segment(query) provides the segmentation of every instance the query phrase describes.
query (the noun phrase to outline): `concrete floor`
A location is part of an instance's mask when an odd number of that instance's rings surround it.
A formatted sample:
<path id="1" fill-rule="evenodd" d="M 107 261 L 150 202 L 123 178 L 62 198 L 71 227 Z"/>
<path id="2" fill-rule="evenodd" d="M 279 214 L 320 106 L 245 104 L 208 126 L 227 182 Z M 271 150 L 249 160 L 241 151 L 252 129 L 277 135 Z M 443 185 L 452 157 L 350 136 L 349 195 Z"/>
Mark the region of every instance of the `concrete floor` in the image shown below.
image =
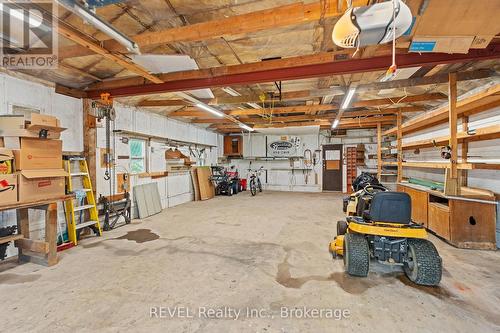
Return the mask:
<path id="1" fill-rule="evenodd" d="M 169 209 L 158 215 L 106 233 L 102 238 L 88 238 L 80 245 L 61 254 L 59 264 L 50 268 L 29 264 L 20 265 L 9 263 L 0 264 L 0 332 L 113 332 L 117 331 L 150 332 L 319 332 L 359 331 L 413 332 L 417 331 L 492 332 L 500 330 L 500 252 L 456 249 L 432 237 L 443 259 L 445 269 L 441 287 L 423 288 L 410 284 L 399 269 L 373 264 L 368 278 L 354 278 L 344 275 L 342 260 L 333 262 L 327 250 L 328 244 L 335 232 L 335 221 L 342 218 L 340 194 L 315 194 L 264 192 L 253 198 L 247 192 L 231 197 L 220 197 L 204 202 L 193 202 Z M 221 311 L 226 307 L 226 318 L 208 319 L 210 309 Z M 304 318 L 304 307 L 308 312 L 317 308 L 316 318 Z M 234 320 L 236 310 L 241 310 L 238 320 Z M 291 309 L 298 309 L 291 318 Z"/>

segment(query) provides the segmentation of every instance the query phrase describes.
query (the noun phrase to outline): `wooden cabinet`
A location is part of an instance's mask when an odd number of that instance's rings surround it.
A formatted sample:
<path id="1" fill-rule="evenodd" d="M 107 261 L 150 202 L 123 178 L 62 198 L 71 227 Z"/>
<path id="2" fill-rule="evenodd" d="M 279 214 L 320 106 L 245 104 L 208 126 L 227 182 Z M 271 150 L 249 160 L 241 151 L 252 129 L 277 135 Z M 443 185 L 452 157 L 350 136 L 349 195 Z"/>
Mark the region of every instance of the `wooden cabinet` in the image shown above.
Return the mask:
<path id="1" fill-rule="evenodd" d="M 450 241 L 455 245 L 462 248 L 469 248 L 492 249 L 496 249 L 496 206 L 491 204 L 477 202 L 450 200 Z"/>
<path id="2" fill-rule="evenodd" d="M 450 211 L 448 206 L 444 204 L 435 202 L 430 202 L 428 205 L 428 229 L 434 231 L 437 235 L 446 239 L 450 239 Z"/>
<path id="3" fill-rule="evenodd" d="M 397 184 L 397 190 L 401 192 L 405 192 L 410 195 L 412 202 L 412 219 L 416 222 L 421 223 L 429 230 L 450 243 L 460 248 L 481 249 L 496 249 L 496 206 L 494 201 L 488 202 L 484 200 L 477 200 L 469 198 L 455 197 L 449 197 L 440 192 L 428 189 L 417 185 L 409 184 Z"/>
<path id="4" fill-rule="evenodd" d="M 429 196 L 427 192 L 419 191 L 411 188 L 398 185 L 398 191 L 405 192 L 409 194 L 411 198 L 412 212 L 412 220 L 417 223 L 424 225 L 426 228 L 428 225 L 428 216 L 427 212 L 428 208 L 427 206 L 428 204 Z"/>
<path id="5" fill-rule="evenodd" d="M 243 154 L 243 137 L 241 136 L 224 136 L 224 155 L 227 156 L 242 156 Z"/>

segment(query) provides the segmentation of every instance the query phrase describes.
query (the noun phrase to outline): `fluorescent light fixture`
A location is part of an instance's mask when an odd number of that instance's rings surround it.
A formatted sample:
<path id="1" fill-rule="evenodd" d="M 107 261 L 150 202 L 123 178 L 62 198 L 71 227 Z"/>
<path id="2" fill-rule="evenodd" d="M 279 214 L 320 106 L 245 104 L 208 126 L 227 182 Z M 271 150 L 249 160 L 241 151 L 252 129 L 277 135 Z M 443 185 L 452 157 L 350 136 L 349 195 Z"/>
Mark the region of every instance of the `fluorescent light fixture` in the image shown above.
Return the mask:
<path id="1" fill-rule="evenodd" d="M 248 131 L 253 132 L 254 130 L 253 128 L 243 123 L 238 123 L 239 127 L 243 129 Z"/>
<path id="2" fill-rule="evenodd" d="M 262 107 L 256 103 L 246 103 L 246 104 L 255 109 L 261 109 Z"/>
<path id="3" fill-rule="evenodd" d="M 347 93 L 342 104 L 341 109 L 345 109 L 348 108 L 356 90 L 356 88 L 350 88 Z"/>
<path id="4" fill-rule="evenodd" d="M 95 27 L 96 28 L 117 41 L 131 52 L 136 54 L 140 54 L 139 46 L 132 40 L 124 34 L 119 31 L 110 24 L 102 19 L 92 12 L 87 8 L 81 5 L 74 0 L 58 0 L 59 3 L 67 9 Z"/>
<path id="5" fill-rule="evenodd" d="M 224 113 L 220 111 L 205 104 L 201 103 L 196 103 L 196 107 L 200 108 L 213 114 L 219 117 L 224 117 L 225 115 Z"/>
<path id="6" fill-rule="evenodd" d="M 321 104 L 331 104 L 332 101 L 334 97 L 334 95 L 325 95 L 327 96 L 323 96 L 322 99 Z"/>
<path id="7" fill-rule="evenodd" d="M 222 90 L 228 94 L 235 97 L 240 96 L 241 96 L 241 94 L 235 90 L 230 87 L 223 87 Z"/>
<path id="8" fill-rule="evenodd" d="M 332 129 L 337 127 L 339 123 L 339 120 L 337 119 L 335 119 L 332 125 Z"/>

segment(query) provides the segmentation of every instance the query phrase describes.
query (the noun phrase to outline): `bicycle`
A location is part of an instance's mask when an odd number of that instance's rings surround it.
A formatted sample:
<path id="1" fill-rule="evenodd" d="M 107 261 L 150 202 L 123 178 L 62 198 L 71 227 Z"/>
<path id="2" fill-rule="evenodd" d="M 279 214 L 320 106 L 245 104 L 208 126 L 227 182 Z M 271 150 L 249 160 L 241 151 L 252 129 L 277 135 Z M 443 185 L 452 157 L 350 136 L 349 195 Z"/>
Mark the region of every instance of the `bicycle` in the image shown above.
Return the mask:
<path id="1" fill-rule="evenodd" d="M 262 165 L 259 169 L 255 170 L 248 169 L 248 170 L 251 174 L 250 175 L 250 179 L 249 184 L 251 195 L 254 196 L 257 194 L 257 190 L 262 193 L 262 185 L 259 176 L 263 169 Z"/>

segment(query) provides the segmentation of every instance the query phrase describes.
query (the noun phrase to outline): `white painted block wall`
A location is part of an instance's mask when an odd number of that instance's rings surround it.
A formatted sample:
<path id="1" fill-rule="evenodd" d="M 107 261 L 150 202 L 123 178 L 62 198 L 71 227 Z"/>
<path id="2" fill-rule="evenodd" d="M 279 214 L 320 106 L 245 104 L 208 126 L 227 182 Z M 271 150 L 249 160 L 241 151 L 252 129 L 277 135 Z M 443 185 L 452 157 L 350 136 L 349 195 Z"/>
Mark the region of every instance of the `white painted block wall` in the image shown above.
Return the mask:
<path id="1" fill-rule="evenodd" d="M 81 100 L 55 93 L 55 89 L 53 87 L 37 83 L 0 73 L 0 114 L 12 114 L 12 104 L 37 109 L 43 114 L 53 115 L 59 118 L 62 126 L 68 129 L 62 133 L 63 151 L 83 152 L 83 109 Z M 153 114 L 137 108 L 116 104 L 117 116 L 116 129 L 124 129 L 167 138 L 211 145 L 217 145 L 222 140 L 220 135 L 194 126 Z M 185 174 L 156 180 L 162 199 L 163 208 L 174 206 L 192 200 L 190 174 Z M 44 215 L 41 211 L 30 210 L 30 231 L 33 238 L 44 238 Z M 152 171 L 164 170 L 164 161 L 163 156 L 165 148 L 162 144 L 156 143 L 154 153 L 151 154 Z M 0 226 L 15 225 L 16 221 L 15 211 L 0 212 Z M 108 186 L 102 179 L 103 171 L 98 167 L 97 192 L 105 195 L 109 192 Z M 206 165 L 214 164 L 222 153 L 217 147 L 207 151 Z M 60 205 L 58 222 L 61 228 L 65 228 L 65 219 L 62 207 Z M 98 147 L 105 147 L 103 129 L 98 129 Z M 154 181 L 149 178 L 139 178 L 134 176 L 131 184 L 138 184 Z M 117 151 L 121 154 L 128 155 L 128 147 L 117 145 Z M 17 255 L 17 249 L 11 245 L 7 250 L 7 256 Z M 97 162 L 99 167 L 99 154 L 97 154 Z M 184 150 L 185 155 L 190 153 Z"/>
<path id="2" fill-rule="evenodd" d="M 83 150 L 83 130 L 82 125 L 83 121 L 81 100 L 62 95 L 56 94 L 54 88 L 13 77 L 5 74 L 0 74 L 0 114 L 12 114 L 12 105 L 17 105 L 40 110 L 40 113 L 56 116 L 61 120 L 62 127 L 69 128 L 62 134 L 63 146 L 63 150 L 68 151 L 75 151 L 79 152 Z M 30 222 L 30 229 L 31 237 L 38 238 L 44 237 L 44 223 L 45 220 L 43 211 L 29 210 Z M 12 225 L 16 224 L 16 216 L 15 211 L 5 211 L 0 213 L 0 226 Z M 59 213 L 58 221 L 60 225 L 65 228 L 65 220 L 61 204 L 58 209 Z M 17 249 L 11 245 L 7 250 L 7 256 L 17 255 Z"/>
<path id="3" fill-rule="evenodd" d="M 138 108 L 115 103 L 116 118 L 115 123 L 115 130 L 126 130 L 138 133 L 176 140 L 181 140 L 194 143 L 205 145 L 213 145 L 214 147 L 206 149 L 205 165 L 216 165 L 219 154 L 218 144 L 220 135 L 191 125 L 142 110 Z M 133 186 L 153 182 L 157 183 L 163 208 L 171 207 L 194 200 L 190 173 L 186 172 L 181 174 L 155 179 L 149 177 L 141 178 L 137 175 L 131 175 L 130 179 L 131 193 L 133 193 Z M 169 148 L 160 139 L 156 139 L 151 141 L 147 155 L 149 166 L 148 172 L 165 171 L 165 151 Z M 105 169 L 100 167 L 100 155 L 99 148 L 106 148 L 105 131 L 104 126 L 97 129 L 97 150 L 96 154 L 97 162 L 97 196 L 101 195 L 106 196 L 110 194 L 109 181 L 104 179 Z M 128 144 L 122 143 L 120 139 L 123 135 L 116 134 L 114 139 L 116 152 L 116 156 L 121 155 L 130 156 Z M 129 173 L 129 160 L 121 160 L 117 159 L 116 173 Z M 180 148 L 183 154 L 190 156 L 189 148 Z M 135 213 L 135 203 L 132 209 Z M 115 181 L 115 191 L 117 190 Z"/>

